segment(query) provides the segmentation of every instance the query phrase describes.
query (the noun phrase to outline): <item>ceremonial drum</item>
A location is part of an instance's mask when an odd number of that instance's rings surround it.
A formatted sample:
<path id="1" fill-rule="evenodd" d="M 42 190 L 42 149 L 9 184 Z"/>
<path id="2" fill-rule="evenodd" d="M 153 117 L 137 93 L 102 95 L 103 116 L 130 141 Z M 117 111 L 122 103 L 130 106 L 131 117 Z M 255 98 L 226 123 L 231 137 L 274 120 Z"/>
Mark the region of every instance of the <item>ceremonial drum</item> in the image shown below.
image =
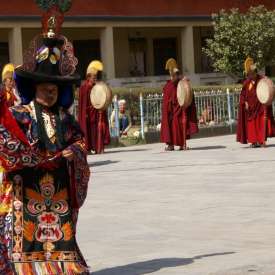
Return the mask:
<path id="1" fill-rule="evenodd" d="M 112 99 L 112 93 L 109 87 L 103 82 L 97 82 L 95 86 L 92 89 L 90 94 L 90 98 L 92 106 L 96 109 L 101 110 L 106 110 L 111 103 Z"/>
<path id="2" fill-rule="evenodd" d="M 192 89 L 190 85 L 190 83 L 187 79 L 183 79 L 179 81 L 177 88 L 177 97 L 179 105 L 185 109 L 189 107 L 191 105 L 193 98 L 193 94 Z"/>
<path id="3" fill-rule="evenodd" d="M 256 90 L 257 95 L 258 99 L 262 104 L 267 105 L 271 105 L 274 98 L 274 85 L 271 79 L 264 77 L 258 82 Z"/>

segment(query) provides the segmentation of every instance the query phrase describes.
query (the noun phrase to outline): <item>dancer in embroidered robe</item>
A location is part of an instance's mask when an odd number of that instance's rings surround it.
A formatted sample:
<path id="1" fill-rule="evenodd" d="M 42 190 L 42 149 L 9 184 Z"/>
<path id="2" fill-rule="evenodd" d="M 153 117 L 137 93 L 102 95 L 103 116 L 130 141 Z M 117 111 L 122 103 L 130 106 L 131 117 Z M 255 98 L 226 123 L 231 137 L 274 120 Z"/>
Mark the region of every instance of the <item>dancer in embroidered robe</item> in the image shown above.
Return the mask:
<path id="1" fill-rule="evenodd" d="M 15 78 L 22 101 L 22 105 L 9 108 L 5 103 L 0 110 L 0 138 L 1 142 L 0 157 L 1 166 L 0 183 L 0 274 L 12 275 L 51 274 L 89 274 L 89 270 L 76 242 L 76 229 L 78 213 L 85 200 L 90 173 L 87 161 L 84 139 L 79 126 L 73 116 L 69 114 L 68 109 L 73 104 L 73 85 L 79 81 L 79 77 L 75 72 L 77 60 L 74 56 L 72 44 L 58 32 L 64 15 L 55 7 L 44 16 L 43 25 L 43 35 L 35 37 L 24 57 L 24 64 L 15 70 Z"/>

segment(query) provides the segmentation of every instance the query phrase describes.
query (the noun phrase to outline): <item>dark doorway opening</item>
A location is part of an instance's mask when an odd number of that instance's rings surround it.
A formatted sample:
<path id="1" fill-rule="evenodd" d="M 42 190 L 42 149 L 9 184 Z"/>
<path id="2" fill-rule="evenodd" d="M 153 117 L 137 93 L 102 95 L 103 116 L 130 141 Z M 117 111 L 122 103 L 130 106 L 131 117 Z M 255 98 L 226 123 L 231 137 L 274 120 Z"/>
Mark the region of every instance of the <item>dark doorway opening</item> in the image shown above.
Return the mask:
<path id="1" fill-rule="evenodd" d="M 129 38 L 130 58 L 130 75 L 134 77 L 146 76 L 147 75 L 146 66 L 147 68 L 146 60 L 147 42 L 145 38 Z"/>
<path id="2" fill-rule="evenodd" d="M 160 39 L 155 39 L 153 40 L 154 54 L 154 74 L 157 75 L 164 75 L 168 73 L 165 70 L 165 65 L 166 61 L 170 58 L 173 58 L 177 60 L 178 55 L 177 54 L 177 38 L 162 38 Z"/>
<path id="3" fill-rule="evenodd" d="M 81 75 L 82 79 L 84 79 L 86 75 L 86 70 L 88 66 L 91 61 L 96 59 L 99 60 L 101 59 L 100 40 L 98 39 L 95 39 L 91 40 L 74 40 L 74 42 L 73 42 L 75 54 L 78 59 L 78 61 L 77 72 Z"/>
<path id="4" fill-rule="evenodd" d="M 0 42 L 0 66 L 1 72 L 5 64 L 9 63 L 10 62 L 9 59 L 9 46 L 7 42 Z"/>

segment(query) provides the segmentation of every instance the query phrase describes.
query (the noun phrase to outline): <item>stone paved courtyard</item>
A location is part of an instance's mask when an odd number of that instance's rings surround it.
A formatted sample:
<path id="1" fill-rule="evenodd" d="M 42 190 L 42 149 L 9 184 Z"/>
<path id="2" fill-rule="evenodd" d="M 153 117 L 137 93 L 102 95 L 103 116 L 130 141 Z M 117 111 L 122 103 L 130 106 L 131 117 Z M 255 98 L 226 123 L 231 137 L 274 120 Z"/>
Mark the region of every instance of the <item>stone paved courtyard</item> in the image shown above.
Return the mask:
<path id="1" fill-rule="evenodd" d="M 237 144 L 234 136 L 199 139 L 190 141 L 191 150 L 187 152 L 163 152 L 163 144 L 156 144 L 107 150 L 107 154 L 96 156 L 88 156 L 92 171 L 92 177 L 87 200 L 81 211 L 78 227 L 78 238 L 80 247 L 95 275 L 140 275 L 144 274 L 165 275 L 228 275 L 253 274 L 275 275 L 275 139 L 269 141 L 269 147 L 265 149 L 250 149 L 245 146 Z"/>

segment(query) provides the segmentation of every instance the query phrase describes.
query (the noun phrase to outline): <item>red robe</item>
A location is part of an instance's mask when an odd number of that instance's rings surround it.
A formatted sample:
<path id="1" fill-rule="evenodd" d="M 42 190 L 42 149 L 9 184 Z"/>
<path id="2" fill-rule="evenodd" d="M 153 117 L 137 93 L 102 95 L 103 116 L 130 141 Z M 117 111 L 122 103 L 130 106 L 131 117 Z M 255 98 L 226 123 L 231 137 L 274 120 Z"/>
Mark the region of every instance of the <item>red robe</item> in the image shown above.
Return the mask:
<path id="1" fill-rule="evenodd" d="M 18 125 L 13 117 L 11 112 L 9 110 L 8 105 L 6 101 L 6 98 L 4 93 L 0 94 L 0 124 L 2 124 L 6 129 L 12 133 L 13 133 L 14 137 L 16 138 L 26 145 L 29 145 L 29 143 L 26 138 L 22 130 Z M 1 167 L 1 162 L 0 165 Z"/>
<path id="2" fill-rule="evenodd" d="M 179 106 L 178 102 L 176 102 L 176 104 L 174 108 L 174 113 L 173 117 L 172 128 L 174 133 L 173 138 L 173 144 L 177 146 L 184 146 L 185 143 L 183 133 L 183 122 L 185 118 L 185 140 L 190 139 L 192 135 L 198 133 L 199 129 L 198 130 L 197 116 L 195 100 L 193 97 L 193 100 L 191 104 L 187 109 L 183 110 L 183 108 Z"/>
<path id="3" fill-rule="evenodd" d="M 196 109 L 195 100 L 193 99 L 192 103 L 187 109 L 183 110 L 183 108 L 179 106 L 177 98 L 177 86 L 170 79 L 165 86 L 163 92 L 163 105 L 162 112 L 161 135 L 161 141 L 171 145 L 184 146 L 184 142 L 183 121 L 185 118 L 185 126 L 186 124 L 185 133 L 185 140 L 190 138 L 193 135 L 198 132 L 197 116 Z"/>
<path id="4" fill-rule="evenodd" d="M 173 111 L 174 99 L 176 95 L 176 91 L 175 86 L 171 80 L 168 80 L 166 84 L 163 89 L 163 96 L 162 109 L 161 130 L 161 142 L 171 145 L 172 145 L 173 141 L 172 121 L 173 119 Z"/>
<path id="5" fill-rule="evenodd" d="M 257 97 L 256 90 L 257 84 L 262 77 L 259 74 L 255 82 L 249 79 L 246 79 L 243 84 L 243 86 L 240 97 L 239 112 L 238 116 L 237 135 L 237 141 L 244 144 L 250 143 L 253 144 L 262 144 L 266 141 L 267 137 L 271 137 L 275 136 L 275 124 L 273 116 L 272 106 L 266 106 L 260 103 Z M 248 102 L 249 108 L 247 111 L 245 108 L 245 102 Z"/>
<path id="6" fill-rule="evenodd" d="M 81 128 L 84 134 L 86 146 L 87 150 L 89 151 L 93 150 L 97 153 L 102 153 L 104 149 L 104 146 L 110 144 L 110 135 L 108 119 L 107 111 L 99 111 L 93 107 L 90 101 L 90 94 L 91 90 L 95 83 L 90 83 L 89 81 L 85 81 L 81 86 L 79 92 L 79 115 L 78 120 Z"/>
<path id="7" fill-rule="evenodd" d="M 13 90 L 11 91 L 7 91 L 4 86 L 1 91 L 1 92 L 4 96 L 5 97 L 5 101 L 8 107 L 11 107 L 15 105 L 17 101 L 17 99 L 13 92 Z"/>

